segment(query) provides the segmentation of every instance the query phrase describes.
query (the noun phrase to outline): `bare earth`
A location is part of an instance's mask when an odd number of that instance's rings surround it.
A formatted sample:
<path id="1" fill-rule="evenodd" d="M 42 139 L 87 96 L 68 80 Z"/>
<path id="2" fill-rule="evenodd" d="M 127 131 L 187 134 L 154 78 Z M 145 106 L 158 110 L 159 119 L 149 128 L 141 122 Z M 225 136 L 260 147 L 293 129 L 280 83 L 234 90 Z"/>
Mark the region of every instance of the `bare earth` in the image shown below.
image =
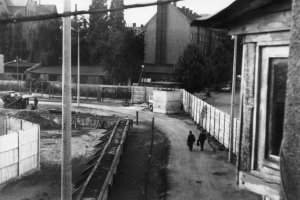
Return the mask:
<path id="1" fill-rule="evenodd" d="M 206 200 L 241 200 L 239 199 L 252 200 L 261 199 L 255 194 L 245 191 L 239 190 L 235 184 L 235 168 L 234 166 L 223 161 L 222 159 L 226 158 L 226 152 L 217 152 L 217 154 L 212 153 L 211 149 L 206 144 L 204 152 L 200 152 L 198 148 L 194 152 L 189 152 L 186 146 L 186 140 L 188 131 L 191 130 L 198 136 L 197 126 L 185 115 L 168 116 L 149 112 L 141 107 L 128 107 L 116 106 L 112 107 L 103 105 L 96 105 L 82 104 L 80 108 L 76 108 L 74 103 L 73 111 L 79 110 L 83 112 L 93 112 L 99 114 L 106 113 L 134 117 L 137 110 L 139 111 L 140 121 L 144 123 L 150 123 L 153 117 L 155 117 L 155 127 L 166 135 L 170 142 L 170 150 L 169 161 L 167 167 L 167 175 L 168 187 L 166 199 L 175 200 L 193 200 L 197 199 Z M 56 106 L 62 105 L 59 103 L 50 103 Z M 39 102 L 42 104 L 49 104 L 45 102 Z"/>

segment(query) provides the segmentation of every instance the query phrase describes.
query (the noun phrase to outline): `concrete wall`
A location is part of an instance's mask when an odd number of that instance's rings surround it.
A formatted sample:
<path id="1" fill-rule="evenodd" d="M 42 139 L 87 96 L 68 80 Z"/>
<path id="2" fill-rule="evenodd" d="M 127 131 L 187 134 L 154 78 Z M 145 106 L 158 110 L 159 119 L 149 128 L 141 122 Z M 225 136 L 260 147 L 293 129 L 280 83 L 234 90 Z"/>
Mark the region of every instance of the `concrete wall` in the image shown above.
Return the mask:
<path id="1" fill-rule="evenodd" d="M 182 100 L 181 99 L 181 92 L 179 91 L 169 91 L 153 90 L 153 112 L 167 114 L 171 114 L 180 113 L 181 111 Z"/>
<path id="2" fill-rule="evenodd" d="M 4 72 L 4 57 L 1 53 L 0 55 L 0 74 L 3 74 Z"/>
<path id="3" fill-rule="evenodd" d="M 0 136 L 0 156 L 1 160 L 0 165 L 0 184 L 1 184 L 17 177 L 25 174 L 35 169 L 40 169 L 40 129 L 39 125 L 33 123 L 18 119 L 7 117 L 5 120 L 7 129 L 5 135 Z"/>

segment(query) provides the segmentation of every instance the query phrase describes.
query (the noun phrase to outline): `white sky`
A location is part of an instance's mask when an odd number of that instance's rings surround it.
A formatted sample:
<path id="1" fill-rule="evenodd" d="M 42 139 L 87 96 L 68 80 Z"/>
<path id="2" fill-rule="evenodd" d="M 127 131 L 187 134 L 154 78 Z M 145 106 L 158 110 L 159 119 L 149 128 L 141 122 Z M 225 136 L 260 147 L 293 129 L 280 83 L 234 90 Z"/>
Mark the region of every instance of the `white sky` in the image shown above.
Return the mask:
<path id="1" fill-rule="evenodd" d="M 177 6 L 180 7 L 184 6 L 190 9 L 199 14 L 213 14 L 221 10 L 227 6 L 235 0 L 184 0 L 180 2 L 177 2 Z M 150 19 L 156 12 L 156 5 L 151 7 L 131 9 L 125 10 L 125 19 L 128 25 L 132 25 L 132 23 L 137 23 L 138 27 L 142 24 L 146 24 Z M 72 0 L 72 9 L 74 10 L 76 2 L 78 5 L 78 10 L 88 10 L 90 4 L 91 4 L 92 0 Z M 63 0 L 40 0 L 42 4 L 56 4 L 58 9 L 59 13 L 63 12 Z M 157 0 L 124 0 L 124 4 L 146 3 L 154 2 Z M 110 0 L 108 0 L 108 5 L 110 5 Z"/>

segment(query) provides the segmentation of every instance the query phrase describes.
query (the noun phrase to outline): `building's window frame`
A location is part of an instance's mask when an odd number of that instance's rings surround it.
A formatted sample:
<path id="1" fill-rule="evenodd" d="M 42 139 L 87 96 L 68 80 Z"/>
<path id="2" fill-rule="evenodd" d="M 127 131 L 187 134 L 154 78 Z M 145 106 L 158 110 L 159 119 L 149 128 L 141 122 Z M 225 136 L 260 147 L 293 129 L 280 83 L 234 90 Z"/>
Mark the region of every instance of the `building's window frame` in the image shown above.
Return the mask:
<path id="1" fill-rule="evenodd" d="M 254 105 L 253 126 L 252 151 L 251 166 L 251 170 L 257 171 L 256 170 L 268 172 L 276 170 L 279 170 L 279 161 L 280 161 L 279 157 L 275 156 L 269 156 L 269 158 L 268 159 L 264 157 L 263 162 L 263 166 L 264 167 L 260 168 L 259 163 L 259 147 L 260 149 L 258 142 L 259 138 L 258 133 L 259 108 L 260 102 L 259 103 L 260 95 L 259 97 L 260 91 L 260 81 L 261 73 L 260 68 L 262 56 L 262 51 L 261 53 L 262 48 L 267 47 L 289 46 L 289 41 L 272 41 L 270 42 L 260 42 L 256 43 L 256 50 L 255 73 L 255 94 Z"/>

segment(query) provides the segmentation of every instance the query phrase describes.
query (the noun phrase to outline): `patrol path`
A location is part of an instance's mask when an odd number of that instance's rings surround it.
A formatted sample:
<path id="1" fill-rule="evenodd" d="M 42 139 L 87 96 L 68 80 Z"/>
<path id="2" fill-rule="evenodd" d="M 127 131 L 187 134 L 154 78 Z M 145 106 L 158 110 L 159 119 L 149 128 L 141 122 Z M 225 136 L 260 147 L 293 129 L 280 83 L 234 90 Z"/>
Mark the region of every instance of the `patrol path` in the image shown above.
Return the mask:
<path id="1" fill-rule="evenodd" d="M 193 152 L 189 152 L 186 142 L 188 131 L 191 130 L 197 138 L 199 133 L 194 122 L 184 115 L 178 115 L 171 117 L 142 110 L 142 107 L 126 107 L 118 106 L 112 107 L 108 106 L 85 104 L 81 104 L 82 107 L 76 108 L 74 103 L 73 111 L 89 112 L 101 115 L 103 112 L 133 117 L 134 119 L 136 111 L 139 111 L 139 122 L 151 123 L 152 117 L 155 117 L 155 127 L 160 131 L 166 134 L 171 143 L 169 161 L 167 169 L 168 183 L 169 188 L 167 192 L 167 200 L 194 200 L 198 199 L 205 200 L 238 200 L 242 199 L 249 200 L 255 200 L 262 199 L 252 193 L 240 190 L 235 185 L 235 167 L 227 163 L 222 160 L 227 153 L 218 151 L 215 155 L 207 143 L 205 144 L 203 153 L 197 147 Z M 40 102 L 40 104 L 55 105 L 59 106 L 61 103 L 56 103 Z"/>

